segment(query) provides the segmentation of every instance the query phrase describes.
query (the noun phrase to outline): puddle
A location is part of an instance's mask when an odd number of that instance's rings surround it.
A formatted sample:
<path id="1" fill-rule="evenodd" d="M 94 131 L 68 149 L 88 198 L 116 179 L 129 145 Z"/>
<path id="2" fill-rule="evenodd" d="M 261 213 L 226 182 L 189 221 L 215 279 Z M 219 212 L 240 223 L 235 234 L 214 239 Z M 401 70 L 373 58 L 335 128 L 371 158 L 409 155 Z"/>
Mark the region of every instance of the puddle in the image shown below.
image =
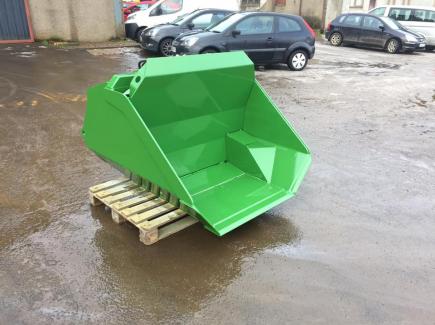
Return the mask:
<path id="1" fill-rule="evenodd" d="M 320 59 L 320 64 L 333 66 L 345 68 L 376 68 L 383 69 L 396 70 L 400 69 L 401 65 L 397 64 L 389 63 L 369 63 L 353 61 L 354 62 L 339 61 L 341 62 L 335 61 L 329 61 Z"/>
<path id="2" fill-rule="evenodd" d="M 134 54 L 138 54 L 142 51 L 140 48 L 136 47 L 127 47 L 123 48 L 117 48 L 97 49 L 88 49 L 87 52 L 95 56 L 105 56 L 118 57 L 126 55 Z"/>
<path id="3" fill-rule="evenodd" d="M 34 51 L 28 51 L 24 52 L 14 52 L 9 54 L 17 57 L 26 58 L 30 58 L 36 56 L 36 52 Z"/>

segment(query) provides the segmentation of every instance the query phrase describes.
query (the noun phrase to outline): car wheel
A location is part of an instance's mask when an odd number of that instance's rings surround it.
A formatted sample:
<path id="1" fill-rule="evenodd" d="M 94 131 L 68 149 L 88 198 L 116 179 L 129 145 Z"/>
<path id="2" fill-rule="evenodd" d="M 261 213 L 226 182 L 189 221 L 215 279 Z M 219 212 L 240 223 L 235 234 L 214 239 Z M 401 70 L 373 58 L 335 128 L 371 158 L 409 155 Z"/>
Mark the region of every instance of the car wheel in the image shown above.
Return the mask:
<path id="1" fill-rule="evenodd" d="M 206 49 L 201 52 L 201 54 L 217 53 L 218 53 L 218 51 L 214 49 L 209 48 L 211 49 Z"/>
<path id="2" fill-rule="evenodd" d="M 295 71 L 300 71 L 304 69 L 308 62 L 308 58 L 306 52 L 301 50 L 296 50 L 298 51 L 293 52 L 289 57 L 287 64 L 290 70 Z"/>
<path id="3" fill-rule="evenodd" d="M 386 51 L 391 54 L 394 54 L 398 52 L 400 48 L 400 42 L 396 39 L 393 38 L 388 41 L 386 45 Z"/>
<path id="4" fill-rule="evenodd" d="M 343 40 L 343 38 L 341 34 L 337 32 L 334 32 L 330 37 L 329 42 L 334 46 L 340 46 L 342 44 Z"/>
<path id="5" fill-rule="evenodd" d="M 166 38 L 162 40 L 159 45 L 159 50 L 160 54 L 166 57 L 171 55 L 171 52 L 173 40 L 172 38 Z"/>

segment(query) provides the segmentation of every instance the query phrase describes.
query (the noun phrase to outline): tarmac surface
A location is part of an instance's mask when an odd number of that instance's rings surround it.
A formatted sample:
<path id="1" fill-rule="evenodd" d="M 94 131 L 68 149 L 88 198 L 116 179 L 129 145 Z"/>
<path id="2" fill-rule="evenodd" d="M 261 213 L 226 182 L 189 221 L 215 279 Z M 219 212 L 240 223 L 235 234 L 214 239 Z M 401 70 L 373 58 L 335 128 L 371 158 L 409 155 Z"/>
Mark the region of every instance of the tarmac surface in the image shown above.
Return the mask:
<path id="1" fill-rule="evenodd" d="M 143 53 L 134 48 L 85 50 L 52 49 L 21 45 L 0 47 L 0 324 L 47 324 L 121 323 L 142 324 L 168 323 L 191 324 L 435 324 L 435 53 L 389 55 L 380 51 L 318 44 L 316 55 L 303 72 L 290 72 L 284 65 L 258 71 L 256 76 L 313 152 L 313 163 L 297 195 L 292 199 L 221 238 L 216 237 L 198 224 L 152 246 L 146 246 L 139 242 L 137 228 L 114 224 L 104 208 L 91 208 L 88 202 L 88 187 L 118 177 L 119 173 L 98 158 L 84 146 L 80 134 L 86 103 L 86 89 L 96 83 L 106 81 L 115 73 L 134 70 Z"/>

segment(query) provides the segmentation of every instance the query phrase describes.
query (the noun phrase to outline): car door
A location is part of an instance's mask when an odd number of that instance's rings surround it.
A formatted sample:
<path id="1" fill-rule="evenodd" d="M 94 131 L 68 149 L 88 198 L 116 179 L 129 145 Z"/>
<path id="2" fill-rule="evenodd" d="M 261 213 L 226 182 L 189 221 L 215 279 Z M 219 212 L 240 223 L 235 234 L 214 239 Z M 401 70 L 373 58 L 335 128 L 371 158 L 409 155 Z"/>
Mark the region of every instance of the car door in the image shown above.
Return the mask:
<path id="1" fill-rule="evenodd" d="M 370 46 L 377 47 L 384 47 L 384 45 L 387 40 L 387 33 L 384 32 L 384 25 L 380 19 L 370 16 L 364 16 L 361 29 L 359 35 L 359 43 Z"/>
<path id="2" fill-rule="evenodd" d="M 228 35 L 227 47 L 229 51 L 244 50 L 254 63 L 264 63 L 271 62 L 273 58 L 275 45 L 274 40 L 274 16 L 265 14 L 261 15 L 255 15 L 249 16 L 236 23 L 229 36 Z"/>
<path id="3" fill-rule="evenodd" d="M 290 17 L 280 16 L 276 16 L 276 29 L 274 39 L 275 37 L 275 51 L 274 60 L 281 62 L 285 59 L 284 56 L 287 50 L 293 43 L 304 40 L 304 33 L 302 28 L 300 24 L 294 19 Z"/>
<path id="4" fill-rule="evenodd" d="M 362 16 L 360 15 L 351 14 L 346 16 L 341 27 L 341 31 L 343 35 L 343 40 L 346 42 L 354 43 L 358 43 L 358 40 L 361 27 L 362 20 Z"/>

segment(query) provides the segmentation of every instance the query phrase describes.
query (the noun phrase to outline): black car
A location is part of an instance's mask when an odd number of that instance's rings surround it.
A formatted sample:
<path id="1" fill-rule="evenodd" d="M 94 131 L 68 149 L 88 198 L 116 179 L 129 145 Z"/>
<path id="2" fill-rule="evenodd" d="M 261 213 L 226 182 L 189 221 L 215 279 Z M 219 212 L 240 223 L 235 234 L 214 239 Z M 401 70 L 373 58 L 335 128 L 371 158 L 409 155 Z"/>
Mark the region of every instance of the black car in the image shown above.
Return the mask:
<path id="1" fill-rule="evenodd" d="M 140 44 L 143 49 L 154 52 L 158 52 L 164 56 L 168 56 L 171 54 L 172 44 L 173 40 L 182 33 L 193 31 L 203 30 L 209 26 L 217 23 L 233 12 L 228 10 L 216 9 L 200 9 L 177 19 L 173 23 L 159 25 L 145 30 L 140 34 Z"/>
<path id="2" fill-rule="evenodd" d="M 368 14 L 343 14 L 334 19 L 328 26 L 325 35 L 326 39 L 334 46 L 339 46 L 343 44 L 362 45 L 360 46 L 375 47 L 384 49 L 389 53 L 396 53 L 402 51 L 410 52 L 425 48 L 425 38 L 421 35 L 406 29 L 399 23 L 387 17 L 379 17 Z"/>
<path id="3" fill-rule="evenodd" d="M 291 70 L 303 70 L 310 59 L 314 56 L 315 48 L 315 33 L 307 23 L 301 17 L 297 16 L 264 12 L 244 12 L 232 14 L 219 23 L 206 29 L 205 31 L 180 35 L 173 43 L 176 56 L 177 55 L 211 53 L 243 50 L 256 65 L 264 65 L 276 63 L 286 63 Z"/>

